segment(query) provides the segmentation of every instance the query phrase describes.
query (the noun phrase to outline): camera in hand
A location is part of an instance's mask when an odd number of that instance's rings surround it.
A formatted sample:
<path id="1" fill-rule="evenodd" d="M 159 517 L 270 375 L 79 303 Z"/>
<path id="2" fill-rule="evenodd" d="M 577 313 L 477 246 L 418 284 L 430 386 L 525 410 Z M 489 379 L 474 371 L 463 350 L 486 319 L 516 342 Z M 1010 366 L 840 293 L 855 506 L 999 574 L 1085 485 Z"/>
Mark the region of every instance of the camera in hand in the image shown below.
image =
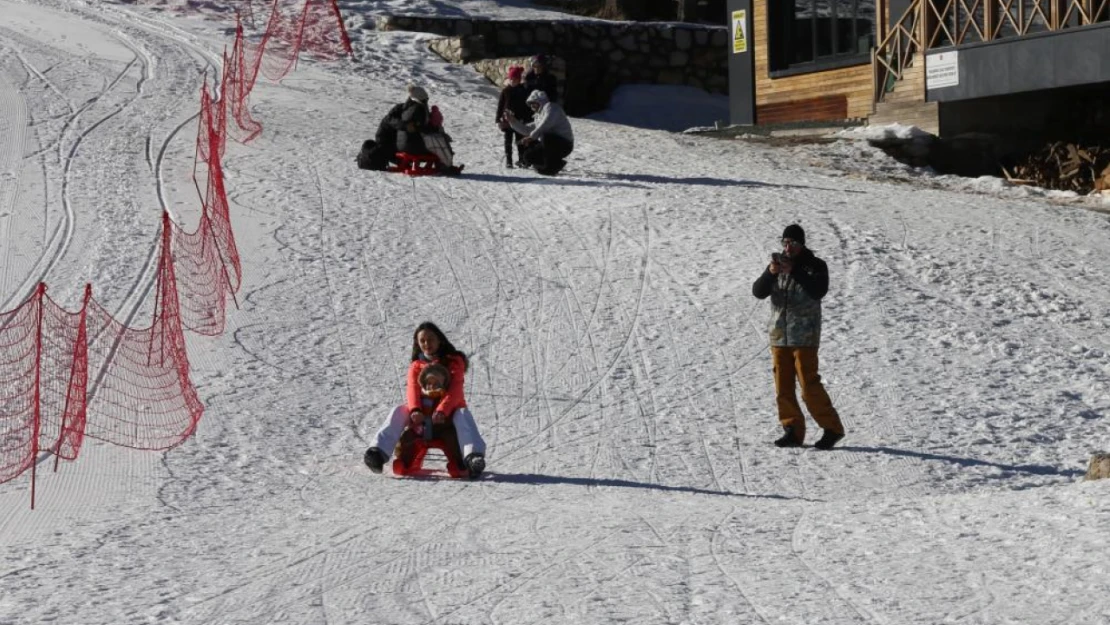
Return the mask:
<path id="1" fill-rule="evenodd" d="M 776 264 L 781 264 L 785 261 L 789 261 L 788 257 L 787 257 L 780 253 L 776 252 L 772 254 L 772 262 Z"/>

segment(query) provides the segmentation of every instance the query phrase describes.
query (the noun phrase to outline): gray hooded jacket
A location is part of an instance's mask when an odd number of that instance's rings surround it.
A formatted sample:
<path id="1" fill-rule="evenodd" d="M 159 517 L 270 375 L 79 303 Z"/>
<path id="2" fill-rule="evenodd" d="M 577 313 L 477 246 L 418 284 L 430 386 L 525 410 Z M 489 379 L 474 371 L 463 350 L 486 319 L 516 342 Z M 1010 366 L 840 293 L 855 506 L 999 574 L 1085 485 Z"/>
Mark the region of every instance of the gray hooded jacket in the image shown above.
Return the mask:
<path id="1" fill-rule="evenodd" d="M 518 133 L 540 141 L 545 134 L 554 134 L 572 143 L 574 139 L 572 128 L 569 119 L 559 104 L 550 102 L 543 91 L 532 91 L 527 100 L 528 103 L 538 102 L 542 103 L 542 107 L 535 116 L 533 123 L 527 125 L 519 120 L 513 120 L 511 126 Z"/>

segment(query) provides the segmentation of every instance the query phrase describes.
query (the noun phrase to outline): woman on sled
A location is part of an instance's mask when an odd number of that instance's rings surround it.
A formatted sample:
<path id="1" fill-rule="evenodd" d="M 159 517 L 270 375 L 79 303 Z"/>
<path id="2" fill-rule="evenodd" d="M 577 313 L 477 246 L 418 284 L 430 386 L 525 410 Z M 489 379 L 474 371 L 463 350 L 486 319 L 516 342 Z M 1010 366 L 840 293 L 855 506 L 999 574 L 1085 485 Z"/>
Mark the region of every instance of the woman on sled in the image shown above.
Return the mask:
<path id="1" fill-rule="evenodd" d="M 415 465 L 422 451 L 419 440 L 442 440 L 449 474 L 453 477 L 477 478 L 485 469 L 485 443 L 466 404 L 464 393 L 464 385 L 468 362 L 466 355 L 455 348 L 438 327 L 430 322 L 423 322 L 414 331 L 411 361 L 408 372 L 405 404 L 396 407 L 372 439 L 363 459 L 373 473 L 381 473 L 385 464 L 396 449 L 397 457 L 393 465 L 394 473 L 405 474 L 419 468 Z"/>

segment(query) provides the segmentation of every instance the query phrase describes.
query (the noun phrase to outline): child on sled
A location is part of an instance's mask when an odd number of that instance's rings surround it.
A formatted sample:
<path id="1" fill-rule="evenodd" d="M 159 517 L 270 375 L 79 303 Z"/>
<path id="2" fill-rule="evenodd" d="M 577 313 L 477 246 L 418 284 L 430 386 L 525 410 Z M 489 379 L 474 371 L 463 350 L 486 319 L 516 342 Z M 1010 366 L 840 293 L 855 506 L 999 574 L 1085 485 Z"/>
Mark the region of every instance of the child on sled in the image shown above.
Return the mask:
<path id="1" fill-rule="evenodd" d="M 396 448 L 401 470 L 412 469 L 418 454 L 417 438 L 426 438 L 443 441 L 451 476 L 476 478 L 485 470 L 485 443 L 467 406 L 464 395 L 464 379 L 468 364 L 466 355 L 455 348 L 435 324 L 425 321 L 414 331 L 412 356 L 407 378 L 406 403 L 395 408 L 372 439 L 363 459 L 372 472 L 380 473 Z"/>

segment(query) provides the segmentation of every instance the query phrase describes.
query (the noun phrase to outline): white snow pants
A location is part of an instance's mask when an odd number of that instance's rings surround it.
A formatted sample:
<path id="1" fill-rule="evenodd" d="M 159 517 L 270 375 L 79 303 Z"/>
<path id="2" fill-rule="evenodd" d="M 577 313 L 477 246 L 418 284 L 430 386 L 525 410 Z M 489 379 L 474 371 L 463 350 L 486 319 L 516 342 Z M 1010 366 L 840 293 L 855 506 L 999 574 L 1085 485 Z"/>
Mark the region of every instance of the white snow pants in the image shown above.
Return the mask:
<path id="1" fill-rule="evenodd" d="M 370 442 L 370 447 L 376 447 L 383 451 L 387 457 L 392 456 L 394 450 L 409 421 L 408 416 L 409 412 L 407 407 L 402 405 L 395 408 L 384 422 Z M 461 452 L 464 459 L 472 453 L 484 454 L 486 446 L 470 411 L 464 407 L 456 410 L 452 416 L 452 421 L 455 427 Z"/>

